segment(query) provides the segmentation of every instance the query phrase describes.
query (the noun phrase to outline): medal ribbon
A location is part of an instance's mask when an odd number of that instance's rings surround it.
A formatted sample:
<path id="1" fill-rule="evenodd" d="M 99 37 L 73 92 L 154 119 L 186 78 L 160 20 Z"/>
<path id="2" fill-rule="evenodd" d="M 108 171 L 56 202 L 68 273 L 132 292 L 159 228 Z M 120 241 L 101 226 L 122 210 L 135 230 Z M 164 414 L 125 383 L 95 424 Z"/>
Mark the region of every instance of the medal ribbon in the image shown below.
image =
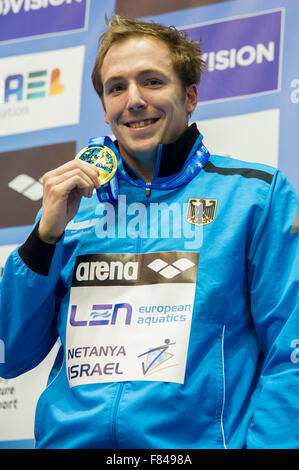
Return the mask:
<path id="1" fill-rule="evenodd" d="M 112 140 L 108 136 L 104 136 L 96 138 L 91 138 L 88 143 L 88 147 L 99 146 L 107 146 L 116 154 L 118 169 L 116 175 L 107 183 L 101 186 L 97 191 L 97 195 L 100 202 L 107 202 L 114 203 L 117 199 L 119 194 L 117 175 L 132 185 L 145 188 L 161 190 L 171 190 L 185 185 L 191 181 L 201 170 L 209 160 L 210 154 L 202 142 L 203 136 L 200 134 L 191 150 L 190 155 L 179 174 L 169 178 L 169 179 L 160 183 L 154 183 L 148 184 L 141 178 L 134 180 L 128 175 L 124 167 L 122 159 Z M 159 146 L 159 151 L 162 151 L 162 145 Z"/>

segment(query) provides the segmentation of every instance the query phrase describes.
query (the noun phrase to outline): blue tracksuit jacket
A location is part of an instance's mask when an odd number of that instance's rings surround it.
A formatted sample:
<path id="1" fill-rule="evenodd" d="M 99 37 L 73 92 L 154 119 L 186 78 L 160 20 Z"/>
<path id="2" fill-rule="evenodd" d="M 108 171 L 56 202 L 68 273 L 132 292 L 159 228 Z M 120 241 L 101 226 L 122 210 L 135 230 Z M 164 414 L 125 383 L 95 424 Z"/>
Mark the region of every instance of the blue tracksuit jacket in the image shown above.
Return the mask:
<path id="1" fill-rule="evenodd" d="M 0 377 L 12 378 L 38 365 L 59 338 L 61 346 L 48 383 L 37 404 L 35 434 L 37 448 L 283 448 L 299 448 L 299 418 L 298 389 L 299 385 L 298 248 L 298 199 L 282 172 L 268 166 L 212 155 L 202 171 L 187 184 L 176 189 L 147 191 L 119 177 L 120 198 L 118 204 L 100 204 L 96 195 L 82 201 L 79 211 L 55 247 L 38 240 L 35 229 L 23 246 L 13 252 L 7 261 L 1 283 L 0 316 L 0 338 L 4 339 L 6 363 L 0 365 Z M 172 152 L 181 169 L 180 155 L 189 151 L 186 140 L 182 139 L 165 150 L 169 165 Z M 161 157 L 153 183 L 167 181 L 170 170 Z M 130 179 L 139 179 L 133 170 L 126 166 Z"/>

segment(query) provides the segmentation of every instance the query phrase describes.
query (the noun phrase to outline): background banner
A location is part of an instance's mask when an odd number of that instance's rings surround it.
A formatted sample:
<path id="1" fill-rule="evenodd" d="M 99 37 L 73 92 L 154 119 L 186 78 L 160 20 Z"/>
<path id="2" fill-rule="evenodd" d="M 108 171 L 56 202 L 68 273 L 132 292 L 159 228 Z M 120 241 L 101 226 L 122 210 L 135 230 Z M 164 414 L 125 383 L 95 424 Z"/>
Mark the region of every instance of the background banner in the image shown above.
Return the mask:
<path id="1" fill-rule="evenodd" d="M 196 122 L 210 152 L 247 161 L 264 163 L 281 169 L 299 193 L 298 133 L 299 129 L 299 33 L 298 29 L 299 7 L 297 0 L 128 0 L 0 0 L 0 192 L 2 204 L 0 210 L 0 276 L 8 254 L 24 241 L 30 232 L 41 203 L 43 190 L 41 179 L 44 173 L 73 158 L 78 151 L 87 145 L 89 138 L 112 133 L 104 122 L 102 105 L 92 86 L 91 74 L 97 50 L 98 38 L 105 29 L 105 17 L 116 13 L 126 16 L 158 21 L 185 31 L 194 39 L 201 39 L 207 67 L 198 89 L 198 104 L 190 122 Z M 42 390 L 46 387 L 49 373 L 59 345 L 55 345 L 48 357 L 35 369 L 17 378 L 8 380 L 0 379 L 0 448 L 34 448 L 34 418 L 36 402 Z M 0 337 L 0 361 L 5 360 L 5 349 Z"/>

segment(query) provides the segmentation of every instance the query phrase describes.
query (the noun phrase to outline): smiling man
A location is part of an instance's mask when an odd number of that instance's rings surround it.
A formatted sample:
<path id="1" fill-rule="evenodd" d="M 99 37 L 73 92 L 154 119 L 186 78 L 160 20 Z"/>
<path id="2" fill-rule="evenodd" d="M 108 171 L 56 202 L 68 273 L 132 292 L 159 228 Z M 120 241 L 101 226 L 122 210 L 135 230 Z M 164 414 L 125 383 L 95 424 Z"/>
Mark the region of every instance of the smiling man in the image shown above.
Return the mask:
<path id="1" fill-rule="evenodd" d="M 188 128 L 188 116 L 195 108 L 197 104 L 197 86 L 193 84 L 184 89 L 180 78 L 174 69 L 168 47 L 164 42 L 153 37 L 139 36 L 133 36 L 132 38 L 113 44 L 105 56 L 101 70 L 101 76 L 103 84 L 103 96 L 105 121 L 111 128 L 119 143 L 120 153 L 147 181 L 151 181 L 155 169 L 157 149 L 159 144 L 166 144 L 174 142 Z"/>
<path id="2" fill-rule="evenodd" d="M 103 104 L 105 122 L 110 125 L 115 141 L 106 136 L 93 139 L 79 157 L 45 175 L 43 203 L 32 233 L 22 246 L 13 252 L 6 263 L 1 284 L 0 338 L 5 344 L 5 363 L 0 364 L 0 376 L 8 378 L 19 375 L 40 363 L 58 339 L 61 345 L 46 388 L 37 404 L 35 430 L 36 448 L 164 448 L 168 449 L 233 448 L 299 448 L 298 371 L 297 349 L 298 339 L 298 198 L 285 177 L 278 169 L 210 154 L 203 144 L 203 137 L 195 125 L 188 122 L 197 104 L 197 89 L 204 66 L 200 46 L 172 27 L 114 16 L 102 36 L 92 75 L 93 85 Z M 98 153 L 112 179 L 99 179 L 99 167 L 93 164 Z M 101 217 L 105 212 L 113 215 L 112 232 L 106 235 Z M 181 229 L 194 228 L 195 241 L 191 250 Z"/>

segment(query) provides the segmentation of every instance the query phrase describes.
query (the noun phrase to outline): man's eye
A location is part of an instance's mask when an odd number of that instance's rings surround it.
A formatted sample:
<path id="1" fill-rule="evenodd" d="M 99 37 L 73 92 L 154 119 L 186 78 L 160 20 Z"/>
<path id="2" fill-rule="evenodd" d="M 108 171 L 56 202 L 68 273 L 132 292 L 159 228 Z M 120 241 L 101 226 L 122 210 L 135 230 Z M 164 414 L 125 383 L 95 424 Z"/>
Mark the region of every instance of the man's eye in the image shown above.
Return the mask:
<path id="1" fill-rule="evenodd" d="M 109 92 L 110 94 L 114 94 L 118 93 L 122 91 L 123 87 L 122 85 L 114 85 L 109 88 Z"/>
<path id="2" fill-rule="evenodd" d="M 145 81 L 145 85 L 151 87 L 158 87 L 162 85 L 162 81 L 158 79 L 156 79 L 152 78 L 154 79 L 149 79 Z"/>

